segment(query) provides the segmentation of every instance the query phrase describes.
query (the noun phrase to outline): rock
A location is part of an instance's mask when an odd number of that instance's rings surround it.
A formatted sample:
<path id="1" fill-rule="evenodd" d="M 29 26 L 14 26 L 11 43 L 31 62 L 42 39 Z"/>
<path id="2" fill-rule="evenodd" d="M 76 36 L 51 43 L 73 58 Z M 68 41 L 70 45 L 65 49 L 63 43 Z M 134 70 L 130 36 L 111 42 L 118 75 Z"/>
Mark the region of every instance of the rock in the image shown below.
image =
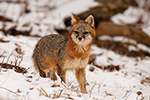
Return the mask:
<path id="1" fill-rule="evenodd" d="M 139 43 L 141 43 L 149 47 L 150 47 L 150 37 L 145 33 L 139 29 L 135 27 L 126 25 L 117 25 L 109 21 L 104 21 L 100 23 L 99 23 L 98 27 L 96 29 L 96 33 L 97 37 L 100 36 L 104 35 L 113 36 L 111 37 L 116 36 L 123 36 L 134 40 L 138 42 Z"/>

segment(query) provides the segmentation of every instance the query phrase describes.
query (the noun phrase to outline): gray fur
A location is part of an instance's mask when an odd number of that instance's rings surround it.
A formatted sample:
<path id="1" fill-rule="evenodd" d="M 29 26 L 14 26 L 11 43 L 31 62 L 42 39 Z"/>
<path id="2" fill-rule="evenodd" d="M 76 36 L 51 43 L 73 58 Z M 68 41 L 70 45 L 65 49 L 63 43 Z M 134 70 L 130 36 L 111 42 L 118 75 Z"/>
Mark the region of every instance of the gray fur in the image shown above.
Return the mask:
<path id="1" fill-rule="evenodd" d="M 68 40 L 68 38 L 64 36 L 60 35 L 49 35 L 47 36 L 46 36 L 42 38 L 39 41 L 36 46 L 34 50 L 33 57 L 36 61 L 38 66 L 39 67 L 41 67 L 38 69 L 44 69 L 45 66 L 43 64 L 44 60 L 43 62 L 42 59 L 39 58 L 46 58 L 44 57 L 48 58 L 52 58 L 55 59 L 60 58 L 58 59 L 63 59 L 63 55 L 60 55 L 60 53 L 65 53 L 61 51 L 65 51 L 62 49 L 66 49 L 64 48 Z M 61 65 L 60 63 L 59 65 Z"/>

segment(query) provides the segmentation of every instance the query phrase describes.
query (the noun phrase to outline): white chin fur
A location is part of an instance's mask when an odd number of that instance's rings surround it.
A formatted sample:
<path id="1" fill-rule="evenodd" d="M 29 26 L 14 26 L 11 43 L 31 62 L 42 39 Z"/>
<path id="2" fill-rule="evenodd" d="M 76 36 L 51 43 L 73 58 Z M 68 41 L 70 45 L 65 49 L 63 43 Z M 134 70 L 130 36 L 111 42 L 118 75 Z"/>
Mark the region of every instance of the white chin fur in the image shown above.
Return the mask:
<path id="1" fill-rule="evenodd" d="M 74 42 L 79 45 L 85 45 L 89 44 L 92 40 L 92 39 L 91 35 L 89 35 L 84 38 L 83 37 L 81 41 L 77 40 L 79 39 L 77 38 L 76 37 L 73 33 L 71 36 L 71 37 Z"/>

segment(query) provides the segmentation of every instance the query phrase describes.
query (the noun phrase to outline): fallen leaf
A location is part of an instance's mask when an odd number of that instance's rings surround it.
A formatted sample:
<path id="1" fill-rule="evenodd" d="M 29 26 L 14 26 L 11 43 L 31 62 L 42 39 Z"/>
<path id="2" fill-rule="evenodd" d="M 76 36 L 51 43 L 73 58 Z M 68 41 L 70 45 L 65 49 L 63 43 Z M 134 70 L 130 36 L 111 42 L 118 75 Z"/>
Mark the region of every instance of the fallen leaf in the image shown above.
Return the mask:
<path id="1" fill-rule="evenodd" d="M 138 91 L 137 94 L 140 95 L 143 93 L 140 91 Z"/>

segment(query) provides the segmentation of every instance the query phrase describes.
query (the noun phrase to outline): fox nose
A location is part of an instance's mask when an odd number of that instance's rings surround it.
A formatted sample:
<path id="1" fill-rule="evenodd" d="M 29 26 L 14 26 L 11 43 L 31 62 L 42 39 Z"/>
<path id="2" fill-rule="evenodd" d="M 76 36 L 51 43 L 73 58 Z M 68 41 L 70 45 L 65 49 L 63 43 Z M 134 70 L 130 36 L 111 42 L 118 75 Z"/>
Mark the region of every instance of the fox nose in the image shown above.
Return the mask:
<path id="1" fill-rule="evenodd" d="M 77 39 L 80 41 L 83 39 L 80 37 Z"/>

